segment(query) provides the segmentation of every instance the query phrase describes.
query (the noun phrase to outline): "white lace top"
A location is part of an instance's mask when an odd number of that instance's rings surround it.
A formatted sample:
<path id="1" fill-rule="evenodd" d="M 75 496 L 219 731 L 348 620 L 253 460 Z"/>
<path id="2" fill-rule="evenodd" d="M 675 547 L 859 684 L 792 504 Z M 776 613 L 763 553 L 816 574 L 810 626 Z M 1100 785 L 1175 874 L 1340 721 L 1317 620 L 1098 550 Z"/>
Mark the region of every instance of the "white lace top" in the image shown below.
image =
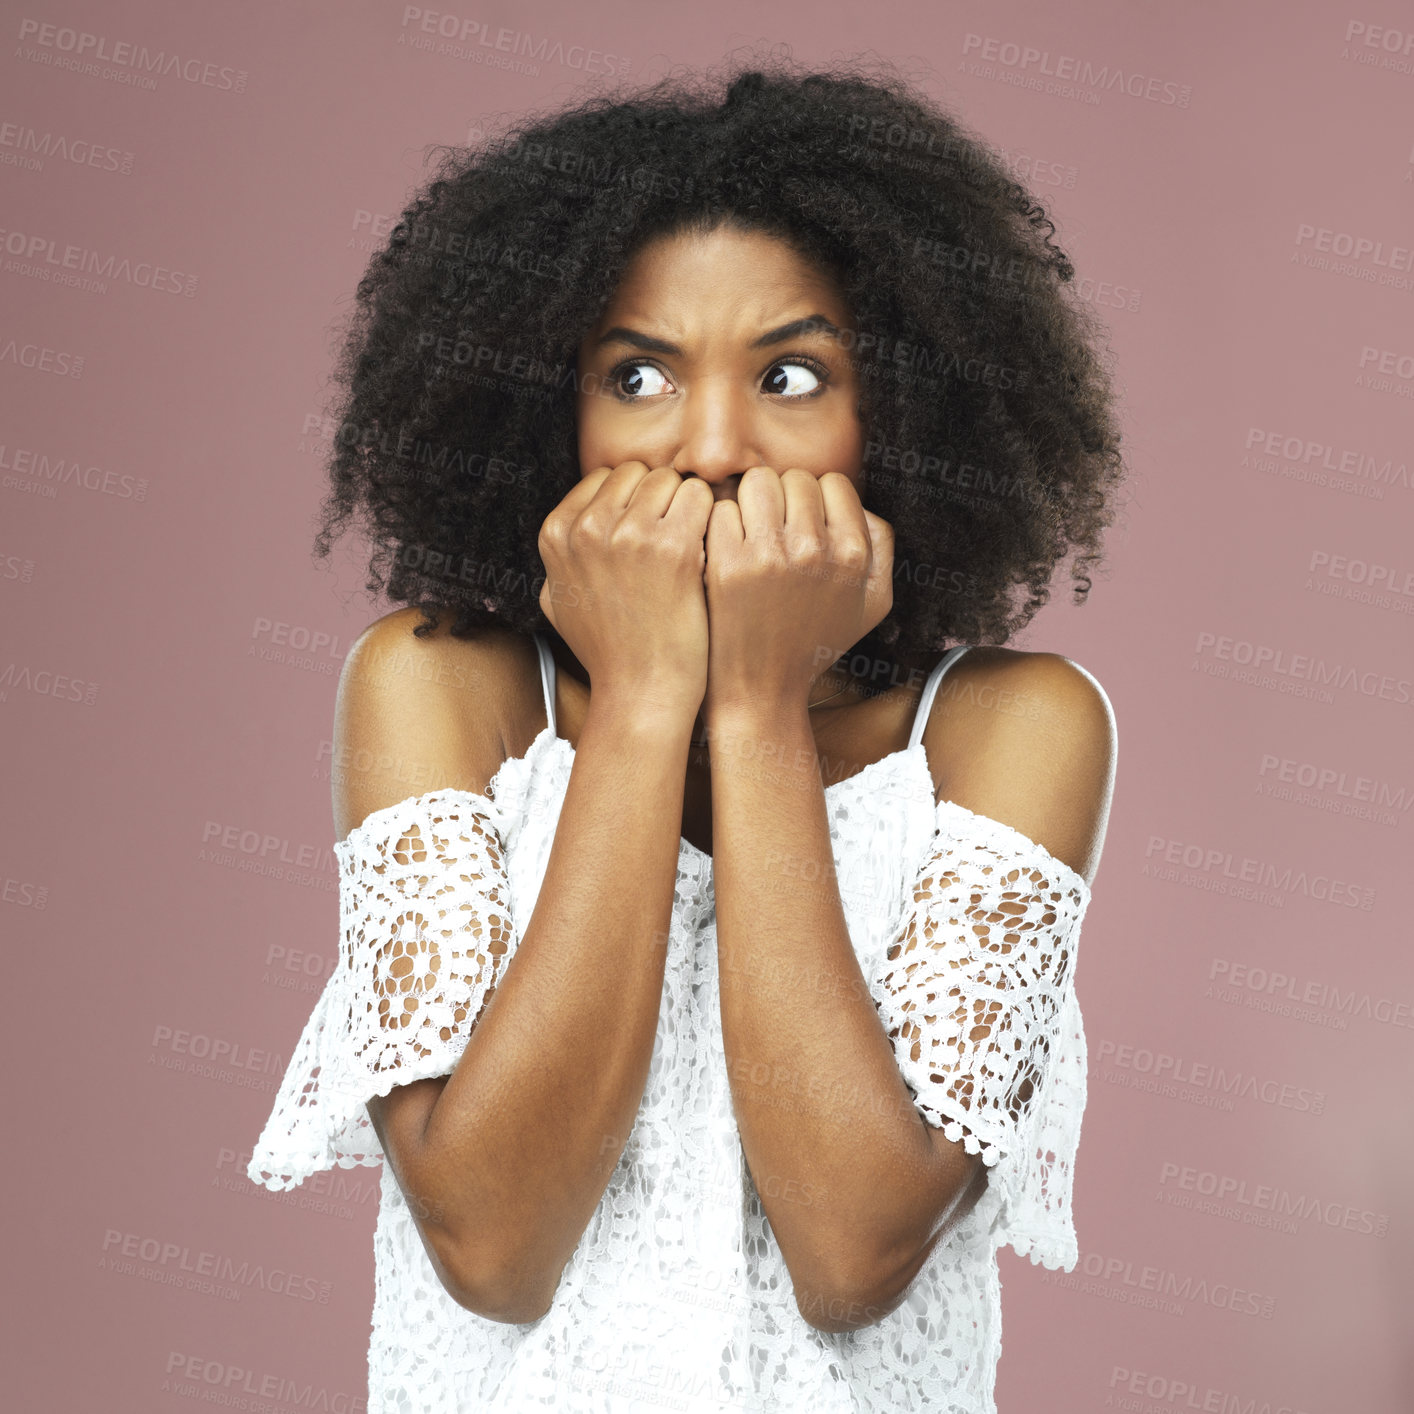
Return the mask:
<path id="1" fill-rule="evenodd" d="M 940 679 L 966 646 L 950 649 L 928 677 L 908 747 L 825 789 L 834 859 L 851 941 L 920 1114 L 987 1164 L 989 1186 L 973 1211 L 936 1247 L 897 1308 L 878 1323 L 845 1333 L 820 1333 L 798 1313 L 787 1269 L 748 1170 L 733 1116 L 720 1022 L 712 858 L 682 840 L 661 1008 L 645 1093 L 623 1154 L 541 1320 L 517 1326 L 484 1319 L 457 1304 L 438 1281 L 390 1165 L 382 1166 L 369 1363 L 369 1414 L 464 1414 L 488 1410 L 618 1414 L 656 1408 L 690 1411 L 927 1411 L 991 1414 L 1002 1321 L 995 1249 L 1003 1244 L 1053 1269 L 1077 1264 L 1070 1189 L 1086 1094 L 1086 1044 L 1075 989 L 1077 939 L 1090 896 L 1085 880 L 1020 831 L 935 796 L 921 735 Z M 377 1165 L 384 1157 L 364 1104 L 398 1085 L 451 1073 L 536 904 L 575 752 L 554 730 L 553 658 L 538 636 L 548 723 L 522 757 L 506 760 L 483 793 L 438 789 L 374 812 L 334 847 L 340 865 L 341 955 L 304 1029 L 248 1168 L 250 1180 L 280 1192 L 331 1166 Z M 1024 1077 L 1034 1085 L 1026 1105 L 1016 1095 Z"/>

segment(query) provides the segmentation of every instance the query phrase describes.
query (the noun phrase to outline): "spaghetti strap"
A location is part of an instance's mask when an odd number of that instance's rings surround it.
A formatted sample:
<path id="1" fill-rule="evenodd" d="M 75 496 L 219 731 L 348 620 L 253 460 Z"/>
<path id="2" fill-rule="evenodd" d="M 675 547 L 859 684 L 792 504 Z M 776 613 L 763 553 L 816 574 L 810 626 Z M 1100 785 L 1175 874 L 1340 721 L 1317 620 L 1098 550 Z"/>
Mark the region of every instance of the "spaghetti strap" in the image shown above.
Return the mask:
<path id="1" fill-rule="evenodd" d="M 915 715 L 909 745 L 910 750 L 919 743 L 929 717 L 938 686 L 947 670 L 971 646 L 964 644 L 955 646 L 945 652 L 930 674 L 926 682 Z"/>
<path id="2" fill-rule="evenodd" d="M 957 645 L 945 652 L 930 674 L 925 684 L 914 718 L 909 744 L 909 749 L 919 743 L 939 685 L 945 673 L 970 645 Z M 547 724 L 551 731 L 555 731 L 554 692 L 556 665 L 548 645 L 541 634 L 535 631 L 532 635 L 539 658 Z"/>
<path id="3" fill-rule="evenodd" d="M 533 631 L 532 635 L 539 657 L 543 693 L 547 718 L 547 727 L 553 734 L 556 729 L 554 706 L 555 663 L 551 651 L 541 634 Z"/>

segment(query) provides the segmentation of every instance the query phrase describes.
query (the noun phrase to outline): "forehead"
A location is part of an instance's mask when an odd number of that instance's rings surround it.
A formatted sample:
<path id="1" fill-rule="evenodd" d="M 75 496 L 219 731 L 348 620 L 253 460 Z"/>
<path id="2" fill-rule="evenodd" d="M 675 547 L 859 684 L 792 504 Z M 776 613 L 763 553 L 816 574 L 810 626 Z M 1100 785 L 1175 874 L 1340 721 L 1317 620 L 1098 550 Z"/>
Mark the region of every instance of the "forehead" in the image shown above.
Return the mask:
<path id="1" fill-rule="evenodd" d="M 635 253 L 605 308 L 600 327 L 632 318 L 686 328 L 705 323 L 769 324 L 800 313 L 806 303 L 840 323 L 847 318 L 844 300 L 831 274 L 780 238 L 765 232 L 720 227 L 709 233 L 678 233 L 653 238 Z"/>

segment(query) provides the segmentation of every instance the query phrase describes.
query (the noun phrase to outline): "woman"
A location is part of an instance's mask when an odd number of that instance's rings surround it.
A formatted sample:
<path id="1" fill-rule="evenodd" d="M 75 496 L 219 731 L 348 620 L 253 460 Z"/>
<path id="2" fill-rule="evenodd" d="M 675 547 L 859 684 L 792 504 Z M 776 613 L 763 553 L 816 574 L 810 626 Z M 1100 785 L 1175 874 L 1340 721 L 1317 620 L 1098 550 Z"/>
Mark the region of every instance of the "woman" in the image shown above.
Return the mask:
<path id="1" fill-rule="evenodd" d="M 370 266 L 341 372 L 347 389 L 322 542 L 360 510 L 376 543 L 372 585 L 407 606 L 374 622 L 351 651 L 339 688 L 334 799 L 341 877 L 341 960 L 303 1034 L 248 1172 L 278 1190 L 324 1167 L 382 1161 L 369 1411 L 572 1410 L 991 1410 L 1001 1324 L 995 1247 L 1074 1267 L 1071 1180 L 1085 1095 L 1085 1041 L 1074 986 L 1076 944 L 1103 838 L 1115 767 L 1114 717 L 1094 677 L 1061 656 L 1000 646 L 1039 607 L 1056 564 L 1072 549 L 1082 599 L 1121 468 L 1108 387 L 1044 215 L 981 145 L 897 79 L 776 69 L 698 86 L 669 80 L 636 97 L 598 98 L 449 160 Z"/>

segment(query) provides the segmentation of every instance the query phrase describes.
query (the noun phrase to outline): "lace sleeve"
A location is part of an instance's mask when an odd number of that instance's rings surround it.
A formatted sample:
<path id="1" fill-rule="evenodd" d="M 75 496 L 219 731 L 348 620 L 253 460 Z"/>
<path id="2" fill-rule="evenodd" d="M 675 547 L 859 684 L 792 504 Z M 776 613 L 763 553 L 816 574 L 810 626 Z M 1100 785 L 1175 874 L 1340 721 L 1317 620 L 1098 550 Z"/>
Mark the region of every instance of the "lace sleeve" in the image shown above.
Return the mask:
<path id="1" fill-rule="evenodd" d="M 994 1246 L 1007 1245 L 1036 1263 L 1072 1270 L 1078 1257 L 1071 1207 L 1072 1176 L 1086 1096 L 1086 1045 L 1074 984 L 1077 943 L 1090 896 L 1086 881 L 1034 841 L 1010 827 L 946 801 L 938 803 L 934 846 L 917 876 L 905 929 L 880 962 L 871 989 L 906 1083 L 924 1120 L 983 1159 L 1001 1201 L 994 1227 Z"/>
<path id="2" fill-rule="evenodd" d="M 515 947 L 495 804 L 479 794 L 443 789 L 375 812 L 333 848 L 340 864 L 340 945 L 338 962 L 303 1030 L 247 1169 L 250 1180 L 276 1191 L 292 1188 L 320 1169 L 376 1164 L 385 1157 L 365 1108 L 368 1099 L 413 1081 L 452 1072 Z"/>

